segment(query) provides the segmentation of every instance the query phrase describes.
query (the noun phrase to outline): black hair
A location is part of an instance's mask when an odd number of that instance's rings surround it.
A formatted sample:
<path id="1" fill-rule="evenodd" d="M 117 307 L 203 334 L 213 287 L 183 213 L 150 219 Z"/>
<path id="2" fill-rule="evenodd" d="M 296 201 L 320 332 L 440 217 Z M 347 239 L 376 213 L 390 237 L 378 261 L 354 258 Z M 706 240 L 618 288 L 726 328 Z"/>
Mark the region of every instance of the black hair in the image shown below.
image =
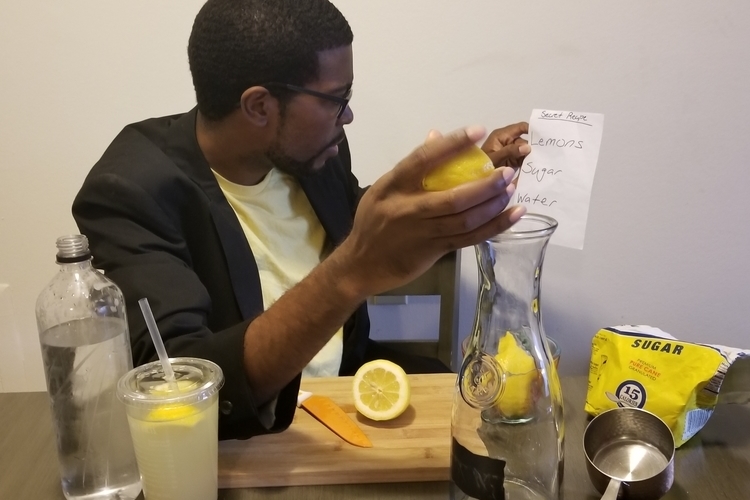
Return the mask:
<path id="1" fill-rule="evenodd" d="M 249 87 L 270 82 L 281 82 L 302 86 L 318 78 L 318 52 L 350 45 L 353 39 L 351 28 L 341 12 L 327 0 L 208 0 L 196 16 L 188 44 L 188 57 L 199 111 L 210 120 L 222 119 L 238 107 L 241 95 Z"/>

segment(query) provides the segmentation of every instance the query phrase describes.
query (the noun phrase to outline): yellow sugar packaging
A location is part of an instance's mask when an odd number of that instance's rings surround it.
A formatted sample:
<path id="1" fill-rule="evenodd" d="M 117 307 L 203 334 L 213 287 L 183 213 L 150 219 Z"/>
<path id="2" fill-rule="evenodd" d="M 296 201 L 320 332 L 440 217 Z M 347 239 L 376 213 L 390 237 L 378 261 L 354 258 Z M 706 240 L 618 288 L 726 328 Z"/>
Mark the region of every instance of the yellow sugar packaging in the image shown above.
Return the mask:
<path id="1" fill-rule="evenodd" d="M 657 415 L 667 423 L 674 435 L 676 446 L 681 446 L 701 429 L 708 420 L 716 405 L 723 380 L 731 364 L 740 357 L 750 356 L 750 351 L 722 346 L 681 341 L 657 328 L 643 325 L 628 325 L 602 329 L 593 337 L 585 411 L 594 416 L 608 409 L 627 406 L 642 408 Z"/>

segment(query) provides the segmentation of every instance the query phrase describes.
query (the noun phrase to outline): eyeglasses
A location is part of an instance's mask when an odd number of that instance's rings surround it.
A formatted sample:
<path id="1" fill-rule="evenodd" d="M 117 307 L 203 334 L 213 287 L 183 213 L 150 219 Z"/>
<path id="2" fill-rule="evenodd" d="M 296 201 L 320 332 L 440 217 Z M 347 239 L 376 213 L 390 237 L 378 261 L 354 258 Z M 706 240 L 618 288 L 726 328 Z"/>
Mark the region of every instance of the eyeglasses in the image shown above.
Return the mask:
<path id="1" fill-rule="evenodd" d="M 347 107 L 352 96 L 352 92 L 351 88 L 348 89 L 344 97 L 336 96 L 289 84 L 276 82 L 270 82 L 262 85 L 266 87 L 280 87 L 294 92 L 303 93 L 338 104 L 335 114 L 336 118 L 340 119 Z"/>

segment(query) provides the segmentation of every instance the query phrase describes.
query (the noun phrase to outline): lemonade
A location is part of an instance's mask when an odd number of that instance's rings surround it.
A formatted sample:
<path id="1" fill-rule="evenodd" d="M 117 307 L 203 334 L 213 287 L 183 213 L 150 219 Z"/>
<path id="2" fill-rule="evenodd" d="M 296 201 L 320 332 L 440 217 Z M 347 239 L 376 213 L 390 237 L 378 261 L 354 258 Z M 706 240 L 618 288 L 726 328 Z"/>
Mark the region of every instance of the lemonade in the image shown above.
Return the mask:
<path id="1" fill-rule="evenodd" d="M 218 399 L 213 397 L 213 401 L 204 402 L 199 405 L 168 406 L 141 413 L 142 419 L 130 414 L 128 418 L 137 460 L 142 476 L 144 494 L 147 500 L 193 499 L 199 500 L 216 498 L 217 492 L 218 414 Z"/>
<path id="2" fill-rule="evenodd" d="M 165 383 L 163 369 L 158 361 L 133 369 L 118 382 L 118 396 L 126 405 L 129 425 L 146 500 L 213 500 L 217 499 L 218 437 L 218 392 L 224 380 L 220 367 L 209 361 L 195 358 L 175 358 L 170 361 L 175 374 L 176 382 Z"/>

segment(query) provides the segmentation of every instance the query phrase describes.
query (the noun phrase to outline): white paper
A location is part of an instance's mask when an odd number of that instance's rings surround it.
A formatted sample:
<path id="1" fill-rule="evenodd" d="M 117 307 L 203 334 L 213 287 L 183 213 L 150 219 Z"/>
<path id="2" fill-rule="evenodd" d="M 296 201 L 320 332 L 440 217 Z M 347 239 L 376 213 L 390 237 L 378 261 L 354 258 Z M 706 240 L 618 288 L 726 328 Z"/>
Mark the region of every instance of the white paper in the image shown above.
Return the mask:
<path id="1" fill-rule="evenodd" d="M 525 205 L 529 213 L 540 213 L 555 218 L 559 224 L 549 243 L 577 249 L 583 249 L 590 199 L 600 147 L 604 118 L 604 114 L 534 109 L 529 122 L 529 143 L 532 149 L 524 161 L 519 173 L 517 189 L 512 203 Z"/>

